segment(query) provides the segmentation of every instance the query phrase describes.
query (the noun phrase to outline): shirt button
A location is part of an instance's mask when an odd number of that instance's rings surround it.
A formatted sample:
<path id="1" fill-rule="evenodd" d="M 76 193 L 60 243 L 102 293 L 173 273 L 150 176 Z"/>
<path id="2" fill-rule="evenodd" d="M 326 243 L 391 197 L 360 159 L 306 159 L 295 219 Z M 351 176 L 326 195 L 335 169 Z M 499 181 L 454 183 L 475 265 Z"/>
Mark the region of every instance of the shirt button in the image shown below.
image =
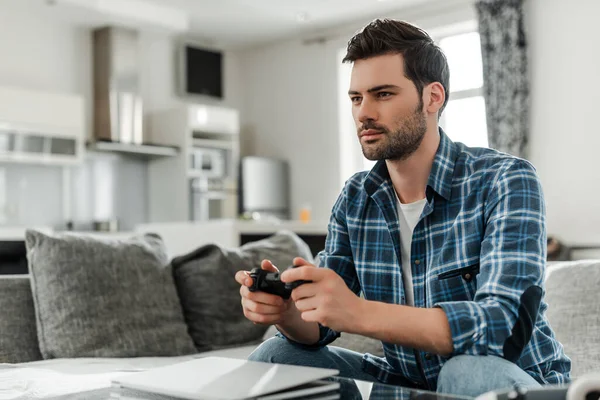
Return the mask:
<path id="1" fill-rule="evenodd" d="M 432 358 L 431 354 L 428 353 L 425 355 L 425 359 L 429 361 L 432 359 Z"/>
<path id="2" fill-rule="evenodd" d="M 472 277 L 470 273 L 467 273 L 463 276 L 466 281 L 470 281 Z"/>
<path id="3" fill-rule="evenodd" d="M 415 262 L 416 265 L 418 265 L 422 262 L 418 259 L 416 259 Z"/>

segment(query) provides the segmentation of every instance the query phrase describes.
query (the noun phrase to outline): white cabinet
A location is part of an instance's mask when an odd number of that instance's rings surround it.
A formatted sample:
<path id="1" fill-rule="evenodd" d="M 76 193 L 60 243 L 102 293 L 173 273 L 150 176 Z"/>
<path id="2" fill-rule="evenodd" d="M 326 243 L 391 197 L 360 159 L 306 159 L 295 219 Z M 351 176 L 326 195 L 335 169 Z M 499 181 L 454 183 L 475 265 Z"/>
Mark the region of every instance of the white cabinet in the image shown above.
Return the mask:
<path id="1" fill-rule="evenodd" d="M 189 104 L 176 109 L 153 113 L 150 117 L 151 141 L 156 144 L 176 146 L 181 149 L 177 156 L 152 160 L 148 163 L 149 185 L 149 222 L 165 222 L 203 220 L 217 218 L 233 218 L 237 216 L 237 190 L 239 151 L 239 115 L 237 110 L 221 107 L 198 104 Z"/>
<path id="2" fill-rule="evenodd" d="M 81 162 L 83 158 L 84 118 L 84 102 L 82 97 L 77 95 L 40 92 L 15 88 L 0 87 L 0 162 L 13 162 L 66 165 Z"/>

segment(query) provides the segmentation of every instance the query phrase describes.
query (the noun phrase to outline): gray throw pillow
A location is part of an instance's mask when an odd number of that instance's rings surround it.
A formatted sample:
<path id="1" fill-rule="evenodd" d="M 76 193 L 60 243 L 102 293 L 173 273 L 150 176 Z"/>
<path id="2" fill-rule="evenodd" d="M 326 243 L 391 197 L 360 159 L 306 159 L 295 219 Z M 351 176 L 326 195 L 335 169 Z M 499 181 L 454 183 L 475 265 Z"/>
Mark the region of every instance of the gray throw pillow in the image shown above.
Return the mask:
<path id="1" fill-rule="evenodd" d="M 280 231 L 271 237 L 244 245 L 236 249 L 228 249 L 211 244 L 203 246 L 191 253 L 173 259 L 174 274 L 177 287 L 190 333 L 198 350 L 203 351 L 223 348 L 256 342 L 260 342 L 267 328 L 263 325 L 255 325 L 244 317 L 239 292 L 240 287 L 233 277 L 238 270 L 249 270 L 259 266 L 263 259 L 269 259 L 282 271 L 292 264 L 293 258 L 300 256 L 312 263 L 311 249 L 296 234 L 286 231 Z"/>
<path id="2" fill-rule="evenodd" d="M 173 356 L 194 353 L 195 349 L 186 327 L 163 243 L 159 236 L 149 234 L 124 240 L 99 239 L 83 235 L 65 234 L 50 236 L 34 231 L 27 231 L 26 242 L 35 308 L 40 349 L 44 358 Z"/>
<path id="3" fill-rule="evenodd" d="M 546 281 L 546 294 L 545 299 L 548 305 L 546 315 L 557 338 L 564 346 L 565 354 L 572 359 L 572 371 L 571 376 L 574 380 L 586 373 L 600 370 L 600 306 L 598 290 L 600 286 L 600 260 L 587 260 L 586 261 L 564 262 L 553 263 L 549 266 Z"/>
<path id="4" fill-rule="evenodd" d="M 39 348 L 36 327 L 34 306 L 29 275 L 9 275 L 0 277 L 0 319 L 1 323 L 0 336 L 0 363 L 17 363 L 42 360 Z"/>

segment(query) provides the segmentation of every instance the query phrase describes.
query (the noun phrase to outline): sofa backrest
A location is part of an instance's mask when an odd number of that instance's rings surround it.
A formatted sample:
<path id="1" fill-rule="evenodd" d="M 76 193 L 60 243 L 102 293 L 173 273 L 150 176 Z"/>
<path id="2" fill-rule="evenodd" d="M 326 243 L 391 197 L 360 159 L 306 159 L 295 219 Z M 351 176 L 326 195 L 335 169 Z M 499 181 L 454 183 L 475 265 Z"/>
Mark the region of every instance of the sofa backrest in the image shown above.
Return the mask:
<path id="1" fill-rule="evenodd" d="M 546 282 L 546 300 L 548 304 L 547 317 L 559 341 L 563 344 L 566 355 L 572 359 L 572 379 L 577 378 L 588 372 L 600 371 L 600 298 L 599 294 L 600 282 L 600 260 L 585 260 L 581 261 L 563 262 L 552 263 L 548 266 Z"/>

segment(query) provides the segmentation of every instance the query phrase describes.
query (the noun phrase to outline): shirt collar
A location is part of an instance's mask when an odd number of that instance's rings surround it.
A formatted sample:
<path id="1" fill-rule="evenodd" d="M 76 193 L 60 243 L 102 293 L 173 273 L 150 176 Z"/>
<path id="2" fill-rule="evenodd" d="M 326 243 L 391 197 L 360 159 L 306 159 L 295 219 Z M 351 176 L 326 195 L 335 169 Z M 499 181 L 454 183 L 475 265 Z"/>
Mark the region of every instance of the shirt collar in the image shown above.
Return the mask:
<path id="1" fill-rule="evenodd" d="M 450 200 L 452 184 L 455 162 L 458 155 L 458 150 L 456 145 L 445 133 L 441 128 L 439 128 L 440 142 L 432 166 L 427 186 L 445 199 Z M 367 175 L 364 183 L 364 187 L 367 193 L 371 196 L 383 185 L 391 185 L 391 183 L 385 160 L 379 160 Z"/>

